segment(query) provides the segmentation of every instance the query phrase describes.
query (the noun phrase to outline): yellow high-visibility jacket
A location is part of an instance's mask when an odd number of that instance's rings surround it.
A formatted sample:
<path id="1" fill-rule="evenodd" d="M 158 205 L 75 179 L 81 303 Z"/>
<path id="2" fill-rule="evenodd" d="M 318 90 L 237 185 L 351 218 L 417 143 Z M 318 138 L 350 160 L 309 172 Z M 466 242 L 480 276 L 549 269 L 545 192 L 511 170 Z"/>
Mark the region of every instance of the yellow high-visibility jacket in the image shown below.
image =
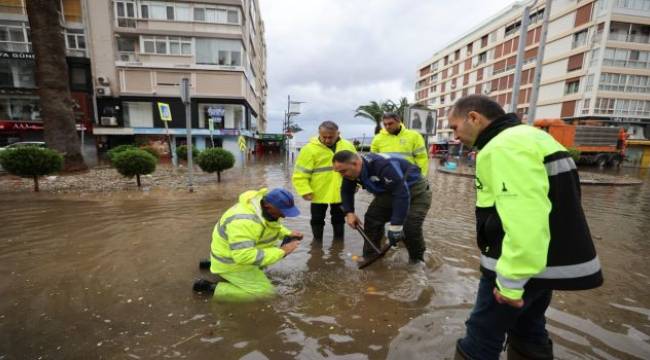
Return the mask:
<path id="1" fill-rule="evenodd" d="M 268 191 L 265 187 L 264 189 L 247 191 L 241 194 L 238 203 L 226 211 L 213 230 L 211 248 L 211 272 L 215 274 L 247 270 L 253 267 L 265 267 L 273 264 L 284 258 L 284 251 L 278 247 L 279 241 L 292 232 L 282 225 L 280 221 L 267 221 L 262 215 L 261 200 Z"/>
<path id="2" fill-rule="evenodd" d="M 296 160 L 296 164 L 292 178 L 292 182 L 298 194 L 301 196 L 308 194 L 313 194 L 312 202 L 323 204 L 336 204 L 341 202 L 340 191 L 342 180 L 342 176 L 333 170 L 332 162 L 335 152 L 346 150 L 356 152 L 354 145 L 350 142 L 344 139 L 340 138 L 336 144 L 336 151 L 333 151 L 325 145 L 321 143 L 318 137 L 313 137 L 301 150 Z"/>
<path id="3" fill-rule="evenodd" d="M 401 125 L 401 130 L 396 136 L 383 129 L 374 138 L 371 144 L 371 152 L 376 153 L 381 153 L 403 158 L 419 167 L 423 176 L 426 177 L 428 173 L 428 153 L 422 135 Z"/>

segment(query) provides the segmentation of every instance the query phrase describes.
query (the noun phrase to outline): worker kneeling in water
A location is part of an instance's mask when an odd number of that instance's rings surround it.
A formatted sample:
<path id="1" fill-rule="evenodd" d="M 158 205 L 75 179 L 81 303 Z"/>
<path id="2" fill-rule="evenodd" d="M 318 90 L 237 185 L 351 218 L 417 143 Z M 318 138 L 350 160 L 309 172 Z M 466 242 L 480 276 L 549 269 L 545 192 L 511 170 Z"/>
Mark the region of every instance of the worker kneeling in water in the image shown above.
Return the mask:
<path id="1" fill-rule="evenodd" d="M 201 279 L 194 282 L 194 290 L 200 292 L 214 292 L 214 298 L 223 301 L 250 301 L 275 296 L 275 289 L 262 269 L 277 262 L 297 248 L 303 236 L 300 232 L 289 230 L 281 224 L 280 218 L 299 216 L 299 210 L 295 207 L 293 195 L 285 189 L 276 188 L 270 191 L 266 189 L 241 193 L 238 203 L 226 211 L 214 228 L 211 246 L 211 261 L 210 271 L 220 279 L 215 283 Z M 284 241 L 282 246 L 278 246 L 281 240 L 295 240 L 293 241 Z"/>

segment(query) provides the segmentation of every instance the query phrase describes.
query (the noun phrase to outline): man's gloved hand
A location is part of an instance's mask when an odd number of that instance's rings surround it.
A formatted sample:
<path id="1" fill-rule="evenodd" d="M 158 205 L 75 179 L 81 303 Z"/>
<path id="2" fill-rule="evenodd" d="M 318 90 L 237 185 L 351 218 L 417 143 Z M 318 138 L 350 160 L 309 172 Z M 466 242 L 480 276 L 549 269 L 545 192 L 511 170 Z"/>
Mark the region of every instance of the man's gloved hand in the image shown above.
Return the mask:
<path id="1" fill-rule="evenodd" d="M 387 232 L 389 242 L 391 246 L 396 246 L 398 242 L 403 241 L 405 237 L 404 235 L 403 228 L 402 226 L 397 226 L 391 225 L 390 227 L 389 225 L 388 234 Z"/>

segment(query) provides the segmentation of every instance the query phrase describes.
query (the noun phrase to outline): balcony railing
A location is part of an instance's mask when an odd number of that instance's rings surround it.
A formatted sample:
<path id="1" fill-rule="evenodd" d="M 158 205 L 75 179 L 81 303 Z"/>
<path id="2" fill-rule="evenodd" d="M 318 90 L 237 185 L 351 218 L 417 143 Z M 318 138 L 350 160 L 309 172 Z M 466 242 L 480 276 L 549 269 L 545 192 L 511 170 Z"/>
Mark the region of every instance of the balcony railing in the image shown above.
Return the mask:
<path id="1" fill-rule="evenodd" d="M 608 34 L 608 39 L 614 41 L 630 42 L 637 43 L 642 43 L 646 44 L 650 43 L 650 35 L 638 34 L 633 34 L 613 33 Z"/>
<path id="2" fill-rule="evenodd" d="M 646 69 L 650 69 L 650 61 L 625 60 L 603 59 L 603 66 L 621 67 L 632 68 Z"/>

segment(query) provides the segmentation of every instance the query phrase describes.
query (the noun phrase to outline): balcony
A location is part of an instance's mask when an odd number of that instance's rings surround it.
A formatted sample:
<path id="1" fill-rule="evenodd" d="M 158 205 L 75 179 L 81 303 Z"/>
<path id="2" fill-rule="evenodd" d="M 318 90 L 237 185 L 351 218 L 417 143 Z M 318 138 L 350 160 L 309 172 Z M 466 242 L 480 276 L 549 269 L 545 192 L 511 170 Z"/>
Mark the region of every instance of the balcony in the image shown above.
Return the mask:
<path id="1" fill-rule="evenodd" d="M 632 34 L 614 33 L 610 33 L 608 37 L 609 40 L 627 42 L 647 44 L 650 43 L 650 36 L 642 34 Z"/>
<path id="2" fill-rule="evenodd" d="M 608 36 L 608 40 L 615 41 L 628 42 L 633 43 L 650 44 L 650 25 L 645 25 L 628 23 L 612 22 Z"/>

